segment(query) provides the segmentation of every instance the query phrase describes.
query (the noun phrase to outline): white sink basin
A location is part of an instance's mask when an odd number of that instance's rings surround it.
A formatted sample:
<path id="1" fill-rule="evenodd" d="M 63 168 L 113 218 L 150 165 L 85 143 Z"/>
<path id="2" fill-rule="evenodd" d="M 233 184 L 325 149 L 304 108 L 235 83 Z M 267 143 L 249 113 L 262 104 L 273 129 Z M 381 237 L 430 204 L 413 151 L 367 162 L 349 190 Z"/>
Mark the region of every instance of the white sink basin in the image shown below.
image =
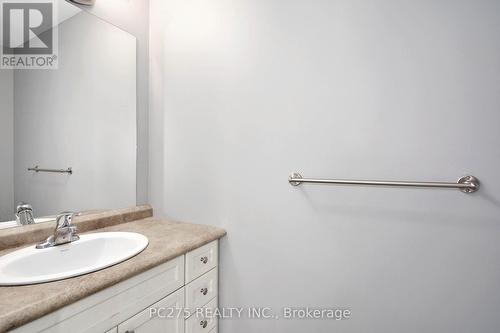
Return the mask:
<path id="1" fill-rule="evenodd" d="M 80 235 L 80 240 L 66 244 L 44 249 L 36 249 L 34 245 L 21 249 L 0 257 L 0 285 L 26 285 L 59 280 L 89 273 L 105 268 L 124 261 L 136 255 L 146 248 L 148 241 L 147 237 L 137 233 L 125 232 L 103 232 L 84 235 Z"/>

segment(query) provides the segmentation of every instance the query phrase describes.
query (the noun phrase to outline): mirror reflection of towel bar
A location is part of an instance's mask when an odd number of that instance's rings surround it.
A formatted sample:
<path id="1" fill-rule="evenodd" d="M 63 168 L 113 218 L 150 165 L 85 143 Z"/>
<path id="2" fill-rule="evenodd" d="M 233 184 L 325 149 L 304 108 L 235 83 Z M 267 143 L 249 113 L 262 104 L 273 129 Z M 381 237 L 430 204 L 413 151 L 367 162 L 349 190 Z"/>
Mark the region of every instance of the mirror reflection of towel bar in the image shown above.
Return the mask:
<path id="1" fill-rule="evenodd" d="M 303 178 L 301 174 L 297 173 L 293 173 L 289 176 L 288 181 L 291 185 L 296 186 L 303 184 L 301 183 L 324 184 L 351 185 L 384 186 L 397 187 L 409 187 L 432 188 L 451 188 L 458 189 L 465 193 L 472 193 L 477 191 L 480 186 L 480 182 L 476 177 L 468 175 L 460 178 L 456 183 L 446 182 L 427 182 L 405 181 L 400 181 L 356 180 L 326 179 L 321 179 Z"/>
<path id="2" fill-rule="evenodd" d="M 59 173 L 65 173 L 72 174 L 73 172 L 71 167 L 70 167 L 66 169 L 51 169 L 39 168 L 38 164 L 37 166 L 30 168 L 28 168 L 28 171 L 42 172 Z"/>

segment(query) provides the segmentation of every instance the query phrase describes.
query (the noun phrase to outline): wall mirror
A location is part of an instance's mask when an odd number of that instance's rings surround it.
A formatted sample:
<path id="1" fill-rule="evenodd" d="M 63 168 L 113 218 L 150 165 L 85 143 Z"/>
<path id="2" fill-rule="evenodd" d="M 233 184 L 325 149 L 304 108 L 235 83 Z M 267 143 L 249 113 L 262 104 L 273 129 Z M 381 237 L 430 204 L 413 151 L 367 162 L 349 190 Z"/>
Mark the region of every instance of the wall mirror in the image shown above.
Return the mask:
<path id="1" fill-rule="evenodd" d="M 53 1 L 57 8 L 57 16 L 51 27 L 58 39 L 58 69 L 0 69 L 0 152 L 1 156 L 0 183 L 0 228 L 16 226 L 16 214 L 19 203 L 26 203 L 32 206 L 36 223 L 51 220 L 54 215 L 62 211 L 89 211 L 133 206 L 136 202 L 136 40 L 134 36 L 99 18 L 63 0 Z"/>

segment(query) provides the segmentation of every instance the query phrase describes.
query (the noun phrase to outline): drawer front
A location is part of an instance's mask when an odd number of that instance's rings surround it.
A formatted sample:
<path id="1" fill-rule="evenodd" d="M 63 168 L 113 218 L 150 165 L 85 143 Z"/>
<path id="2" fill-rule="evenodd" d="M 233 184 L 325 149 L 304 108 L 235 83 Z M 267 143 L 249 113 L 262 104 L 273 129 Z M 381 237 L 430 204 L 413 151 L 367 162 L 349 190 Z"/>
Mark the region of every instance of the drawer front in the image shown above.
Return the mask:
<path id="1" fill-rule="evenodd" d="M 185 272 L 186 284 L 192 281 L 217 266 L 218 258 L 218 240 L 212 242 L 190 252 L 186 254 Z"/>
<path id="2" fill-rule="evenodd" d="M 73 333 L 86 332 L 104 332 L 109 330 L 110 326 L 114 326 L 123 321 L 179 288 L 183 286 L 184 276 L 184 258 L 181 256 L 142 274 L 149 276 L 146 280 L 142 280 L 138 283 L 134 282 L 139 276 L 132 278 L 84 299 L 77 303 L 78 313 L 61 322 L 47 329 L 43 330 L 36 328 L 36 321 L 26 325 L 26 328 L 32 324 L 34 325 L 31 329 L 25 329 L 24 332 L 28 332 L 33 331 L 47 333 L 64 333 L 69 332 Z M 64 315 L 64 311 L 69 311 L 71 306 L 62 309 L 63 313 L 61 317 Z M 90 301 L 98 297 L 99 302 Z"/>
<path id="3" fill-rule="evenodd" d="M 218 288 L 218 268 L 216 267 L 212 269 L 212 270 L 191 282 L 185 287 L 186 302 L 185 303 L 186 308 L 193 311 L 197 308 L 200 308 L 206 305 L 212 299 L 217 296 Z"/>
<path id="4" fill-rule="evenodd" d="M 216 316 L 205 316 L 204 313 L 201 315 L 196 313 L 186 320 L 185 327 L 185 333 L 208 333 L 212 331 L 210 330 L 216 329 L 217 323 L 218 320 Z M 212 314 L 217 307 L 217 298 L 215 298 L 207 304 L 204 308 L 210 309 Z"/>
<path id="5" fill-rule="evenodd" d="M 128 333 L 132 332 L 137 333 L 157 333 L 161 332 L 176 333 L 184 333 L 184 320 L 177 310 L 182 309 L 184 304 L 184 291 L 182 287 L 181 289 L 169 296 L 154 304 L 122 323 L 118 325 L 118 333 Z M 158 313 L 164 313 L 160 316 L 153 314 Z"/>

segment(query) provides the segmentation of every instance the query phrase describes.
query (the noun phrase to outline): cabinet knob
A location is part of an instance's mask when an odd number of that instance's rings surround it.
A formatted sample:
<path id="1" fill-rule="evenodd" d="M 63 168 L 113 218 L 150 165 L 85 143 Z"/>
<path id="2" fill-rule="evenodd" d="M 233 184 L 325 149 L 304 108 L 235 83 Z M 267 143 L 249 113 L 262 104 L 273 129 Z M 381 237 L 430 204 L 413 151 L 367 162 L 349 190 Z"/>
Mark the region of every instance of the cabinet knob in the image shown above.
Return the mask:
<path id="1" fill-rule="evenodd" d="M 208 291 L 208 288 L 203 288 L 200 290 L 203 295 L 207 295 Z"/>
<path id="2" fill-rule="evenodd" d="M 206 256 L 204 256 L 200 258 L 200 260 L 203 264 L 207 264 L 208 260 L 208 257 Z"/>
<path id="3" fill-rule="evenodd" d="M 207 320 L 204 320 L 200 322 L 200 326 L 203 326 L 201 327 L 206 328 L 208 324 Z"/>
<path id="4" fill-rule="evenodd" d="M 124 332 L 126 333 L 135 333 L 135 330 L 128 330 L 126 331 Z"/>

